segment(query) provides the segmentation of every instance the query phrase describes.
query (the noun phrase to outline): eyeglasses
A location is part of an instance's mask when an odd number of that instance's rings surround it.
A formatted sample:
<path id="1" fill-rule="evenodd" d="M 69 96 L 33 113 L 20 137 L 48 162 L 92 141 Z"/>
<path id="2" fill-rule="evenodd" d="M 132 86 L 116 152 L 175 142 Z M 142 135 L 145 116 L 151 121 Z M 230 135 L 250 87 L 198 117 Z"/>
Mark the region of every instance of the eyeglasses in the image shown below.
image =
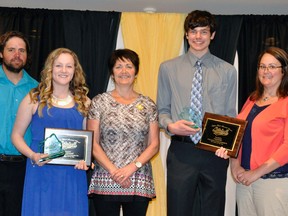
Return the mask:
<path id="1" fill-rule="evenodd" d="M 258 66 L 258 68 L 259 71 L 264 71 L 265 73 L 266 69 L 269 71 L 273 71 L 273 72 L 277 70 L 278 68 L 282 68 L 282 66 L 271 65 L 265 66 L 266 65 L 262 65 Z"/>

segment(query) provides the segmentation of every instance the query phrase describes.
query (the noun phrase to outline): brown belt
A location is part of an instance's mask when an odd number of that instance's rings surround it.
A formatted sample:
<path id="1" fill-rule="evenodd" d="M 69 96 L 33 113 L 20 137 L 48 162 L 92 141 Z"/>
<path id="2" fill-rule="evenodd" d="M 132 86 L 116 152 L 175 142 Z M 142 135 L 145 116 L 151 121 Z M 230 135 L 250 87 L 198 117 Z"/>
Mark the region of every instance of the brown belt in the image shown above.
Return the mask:
<path id="1" fill-rule="evenodd" d="M 21 155 L 10 155 L 0 154 L 0 161 L 5 162 L 23 162 L 26 158 L 25 156 Z"/>

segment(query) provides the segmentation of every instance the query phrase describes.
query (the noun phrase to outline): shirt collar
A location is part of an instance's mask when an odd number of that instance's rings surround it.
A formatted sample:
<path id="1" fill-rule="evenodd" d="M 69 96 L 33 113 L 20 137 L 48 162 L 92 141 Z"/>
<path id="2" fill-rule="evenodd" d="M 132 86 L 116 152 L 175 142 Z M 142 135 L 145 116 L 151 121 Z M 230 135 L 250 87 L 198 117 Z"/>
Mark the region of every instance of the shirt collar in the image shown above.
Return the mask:
<path id="1" fill-rule="evenodd" d="M 0 79 L 7 79 L 6 73 L 5 75 L 3 68 L 1 63 L 0 70 Z"/>
<path id="2" fill-rule="evenodd" d="M 191 51 L 188 51 L 187 54 L 189 58 L 192 65 L 195 66 L 197 61 L 199 60 L 202 64 L 201 63 L 202 67 L 204 64 L 204 66 L 207 65 L 205 66 L 209 65 L 209 63 L 212 57 L 212 55 L 208 49 L 208 52 L 201 57 L 200 59 L 194 55 Z"/>

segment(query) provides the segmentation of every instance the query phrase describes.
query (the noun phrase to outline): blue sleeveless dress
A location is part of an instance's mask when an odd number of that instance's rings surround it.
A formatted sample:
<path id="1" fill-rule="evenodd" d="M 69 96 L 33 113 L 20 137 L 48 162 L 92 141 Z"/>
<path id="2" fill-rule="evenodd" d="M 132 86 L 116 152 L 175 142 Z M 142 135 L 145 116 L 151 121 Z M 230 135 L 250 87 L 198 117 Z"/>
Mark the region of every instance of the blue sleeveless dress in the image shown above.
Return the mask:
<path id="1" fill-rule="evenodd" d="M 22 216 L 88 216 L 88 210 L 87 183 L 86 171 L 74 169 L 74 166 L 54 165 L 47 164 L 41 167 L 32 165 L 28 158 L 25 178 L 22 211 Z M 76 129 L 82 129 L 83 117 L 77 110 L 75 105 L 73 108 L 61 108 L 53 107 L 49 109 L 49 114 L 47 114 L 47 106 L 43 110 L 43 117 L 38 117 L 38 109 L 34 115 L 33 115 L 31 123 L 32 139 L 31 149 L 36 152 L 39 152 L 39 143 L 44 140 L 44 129 L 47 127 L 53 128 Z"/>

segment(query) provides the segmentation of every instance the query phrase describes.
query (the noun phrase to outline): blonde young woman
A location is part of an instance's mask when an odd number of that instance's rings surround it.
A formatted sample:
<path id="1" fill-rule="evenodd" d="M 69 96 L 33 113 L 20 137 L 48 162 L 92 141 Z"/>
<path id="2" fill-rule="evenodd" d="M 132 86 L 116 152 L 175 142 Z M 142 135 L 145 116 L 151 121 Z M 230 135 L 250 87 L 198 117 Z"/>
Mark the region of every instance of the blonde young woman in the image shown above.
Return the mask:
<path id="1" fill-rule="evenodd" d="M 44 139 L 44 128 L 83 129 L 84 122 L 90 101 L 87 96 L 88 92 L 85 81 L 85 75 L 75 53 L 68 49 L 64 48 L 60 48 L 51 52 L 46 60 L 44 68 L 41 73 L 41 81 L 37 87 L 31 90 L 29 94 L 24 98 L 19 108 L 16 121 L 12 133 L 12 142 L 21 153 L 31 159 L 27 161 L 22 210 L 22 216 L 44 216 L 59 215 L 63 216 L 78 215 L 76 216 L 88 215 L 87 187 L 86 172 L 87 167 L 84 161 L 79 162 L 75 167 L 71 166 L 55 165 L 46 165 L 47 162 L 39 162 L 39 159 L 47 155 L 39 153 L 40 144 Z M 29 124 L 31 124 L 32 138 L 32 143 L 30 147 L 25 142 L 23 136 Z"/>

